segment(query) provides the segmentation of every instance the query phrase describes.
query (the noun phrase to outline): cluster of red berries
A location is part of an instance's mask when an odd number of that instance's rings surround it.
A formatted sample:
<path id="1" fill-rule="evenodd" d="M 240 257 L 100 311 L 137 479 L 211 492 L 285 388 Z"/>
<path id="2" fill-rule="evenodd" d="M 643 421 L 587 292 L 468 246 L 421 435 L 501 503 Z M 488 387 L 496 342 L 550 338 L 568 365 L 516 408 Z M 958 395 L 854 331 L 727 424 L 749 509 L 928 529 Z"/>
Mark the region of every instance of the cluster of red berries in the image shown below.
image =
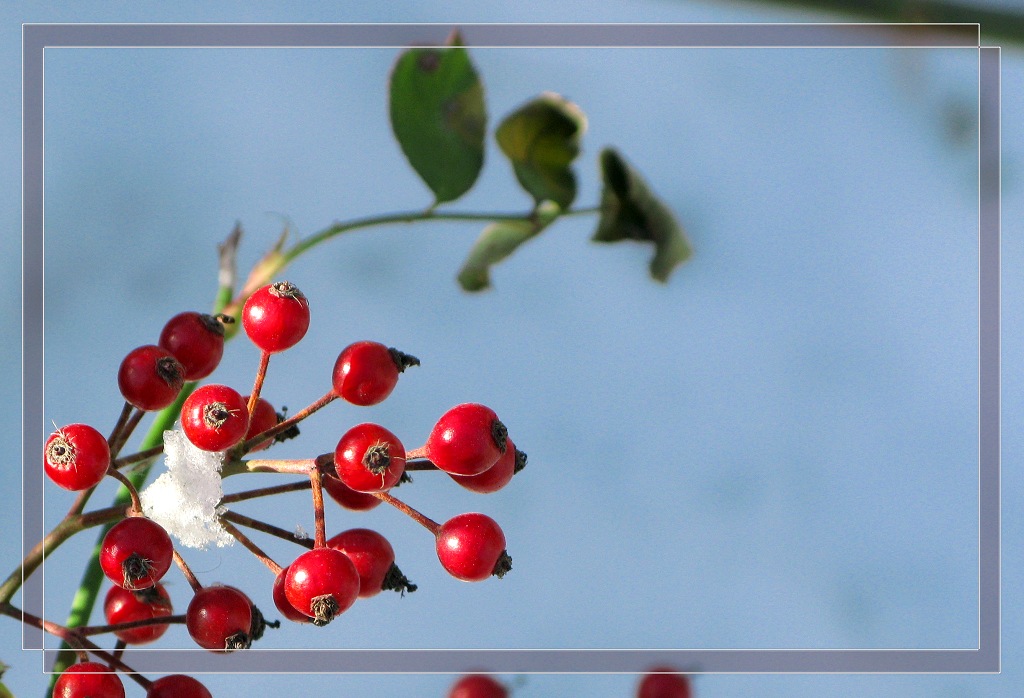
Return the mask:
<path id="1" fill-rule="evenodd" d="M 378 532 L 356 527 L 329 538 L 324 535 L 321 488 L 346 509 L 365 511 L 387 500 L 433 532 L 439 562 L 454 578 L 479 582 L 512 569 L 504 534 L 497 522 L 480 512 L 463 513 L 439 525 L 392 497 L 387 491 L 408 479 L 406 468 L 443 471 L 464 488 L 485 494 L 502 489 L 525 464 L 526 456 L 515 447 L 493 409 L 468 402 L 450 409 L 437 421 L 422 448 L 407 450 L 397 435 L 376 423 L 361 423 L 343 433 L 333 452 L 311 460 L 309 477 L 318 514 L 318 535 L 313 547 L 284 567 L 264 559 L 275 573 L 273 602 L 286 619 L 323 626 L 360 599 L 388 590 L 413 591 L 417 588 L 398 570 L 392 545 Z M 181 431 L 197 450 L 224 453 L 225 460 L 237 460 L 298 432 L 294 424 L 337 397 L 361 407 L 378 404 L 391 394 L 405 369 L 419 364 L 419 359 L 377 342 L 361 341 L 346 347 L 335 360 L 328 395 L 288 420 L 259 395 L 270 357 L 297 344 L 308 331 L 310 316 L 308 299 L 289 281 L 263 286 L 249 297 L 240 314 L 245 334 L 262 352 L 253 392 L 246 396 L 226 385 L 206 384 L 194 389 L 181 404 Z M 113 583 L 103 606 L 107 620 L 122 643 L 141 644 L 156 641 L 168 627 L 159 621 L 172 615 L 171 600 L 160 581 L 174 562 L 181 566 L 194 591 L 185 616 L 186 628 L 197 645 L 218 653 L 247 648 L 270 624 L 241 589 L 221 584 L 201 586 L 177 553 L 165 528 L 143 514 L 136 492 L 131 509 L 105 534 L 100 551 L 101 569 Z M 171 406 L 187 383 L 208 377 L 221 361 L 229 316 L 184 312 L 168 320 L 157 343 L 129 351 L 118 370 L 118 384 L 127 407 L 109 440 L 88 424 L 72 424 L 56 430 L 43 447 L 47 475 L 62 488 L 81 491 L 95 486 L 109 473 L 124 482 L 113 461 L 142 413 Z M 58 684 L 61 696 L 124 695 L 118 674 L 103 665 L 84 661 L 66 670 Z M 209 696 L 202 684 L 186 676 L 173 676 L 151 683 L 147 696 Z"/>

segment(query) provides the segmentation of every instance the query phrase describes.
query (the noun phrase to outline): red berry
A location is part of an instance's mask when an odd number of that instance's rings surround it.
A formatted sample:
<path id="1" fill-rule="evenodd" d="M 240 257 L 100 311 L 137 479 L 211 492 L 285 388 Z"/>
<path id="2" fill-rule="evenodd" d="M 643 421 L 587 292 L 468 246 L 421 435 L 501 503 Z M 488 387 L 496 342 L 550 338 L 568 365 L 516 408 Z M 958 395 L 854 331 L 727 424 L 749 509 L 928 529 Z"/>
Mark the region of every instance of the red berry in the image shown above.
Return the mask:
<path id="1" fill-rule="evenodd" d="M 638 687 L 637 698 L 691 698 L 691 691 L 689 679 L 684 674 L 676 673 L 674 669 L 667 667 L 654 667 L 642 679 Z M 674 672 L 672 673 L 655 673 L 657 672 Z"/>
<path id="2" fill-rule="evenodd" d="M 472 491 L 485 494 L 497 491 L 504 487 L 512 479 L 513 475 L 525 467 L 527 457 L 525 453 L 516 449 L 512 441 L 508 439 L 505 453 L 501 455 L 496 463 L 485 471 L 477 475 L 464 476 L 450 475 L 453 480 L 463 487 Z"/>
<path id="3" fill-rule="evenodd" d="M 94 662 L 81 662 L 69 666 L 56 681 L 53 692 L 53 698 L 125 698 L 125 691 L 120 678 L 107 666 Z"/>
<path id="4" fill-rule="evenodd" d="M 425 446 L 425 454 L 438 468 L 454 475 L 476 475 L 489 469 L 506 450 L 507 430 L 492 409 L 479 404 L 467 403 L 452 408 L 441 417 L 433 428 Z"/>
<path id="5" fill-rule="evenodd" d="M 196 591 L 186 612 L 186 627 L 193 640 L 203 648 L 217 652 L 227 652 L 250 647 L 252 640 L 251 633 L 253 614 L 253 609 L 250 601 L 246 595 L 234 587 L 219 585 L 211 585 Z"/>
<path id="6" fill-rule="evenodd" d="M 104 573 L 114 584 L 129 590 L 145 589 L 157 583 L 168 570 L 172 561 L 173 545 L 169 536 L 160 525 L 148 518 L 136 516 L 127 518 L 117 523 L 106 533 L 101 546 L 100 563 Z"/>
<path id="7" fill-rule="evenodd" d="M 379 403 L 388 397 L 397 383 L 400 373 L 410 366 L 419 365 L 419 360 L 411 356 L 377 342 L 361 341 L 350 345 L 343 350 L 336 361 L 333 371 L 333 389 L 338 396 L 355 405 L 367 406 Z"/>
<path id="8" fill-rule="evenodd" d="M 161 584 L 157 583 L 153 587 L 138 591 L 130 591 L 118 586 L 111 587 L 106 596 L 104 604 L 104 612 L 107 623 L 111 625 L 171 616 L 173 610 L 169 595 Z M 123 630 L 115 631 L 115 635 L 125 643 L 138 645 L 152 642 L 161 637 L 169 627 L 166 623 L 162 623 Z"/>
<path id="9" fill-rule="evenodd" d="M 325 625 L 349 608 L 359 595 L 359 576 L 351 560 L 343 553 L 332 548 L 319 548 L 304 553 L 294 560 L 288 568 L 285 580 L 285 594 L 287 599 L 297 610 L 310 617 L 315 625 Z"/>
<path id="10" fill-rule="evenodd" d="M 110 462 L 110 452 L 106 439 L 93 427 L 83 424 L 72 424 L 59 429 L 49 436 L 44 448 L 44 467 L 46 473 L 54 483 L 65 489 L 75 491 L 87 489 L 99 483 L 107 472 Z"/>
<path id="11" fill-rule="evenodd" d="M 278 425 L 278 416 L 273 406 L 265 398 L 259 397 L 249 418 L 249 427 L 243 439 L 247 440 Z M 268 448 L 273 442 L 275 438 L 271 437 L 249 449 L 250 453 Z M 244 396 L 243 401 L 248 404 L 249 396 Z"/>
<path id="12" fill-rule="evenodd" d="M 288 600 L 285 593 L 285 583 L 287 572 L 289 568 L 286 567 L 276 576 L 273 587 L 272 594 L 275 605 L 280 612 L 288 619 L 294 622 L 305 623 L 311 622 L 311 618 L 297 610 Z"/>
<path id="13" fill-rule="evenodd" d="M 327 540 L 327 546 L 341 551 L 353 562 L 359 576 L 360 584 L 359 598 L 368 598 L 376 595 L 383 590 L 408 591 L 415 591 L 416 585 L 410 583 L 395 564 L 395 554 L 393 548 L 384 536 L 373 530 L 358 528 L 345 531 Z"/>
<path id="14" fill-rule="evenodd" d="M 250 340 L 264 352 L 274 353 L 283 351 L 293 346 L 301 340 L 308 329 L 310 317 L 308 301 L 298 288 L 289 282 L 283 281 L 264 286 L 253 293 L 245 303 L 242 314 L 243 327 Z"/>
<path id="15" fill-rule="evenodd" d="M 448 698 L 507 698 L 509 694 L 508 688 L 490 676 L 479 674 L 472 674 L 461 677 L 450 689 Z"/>
<path id="16" fill-rule="evenodd" d="M 198 448 L 207 451 L 223 451 L 240 442 L 247 432 L 249 425 L 249 417 L 246 402 L 238 392 L 226 386 L 217 384 L 209 384 L 196 389 L 184 402 L 181 412 L 181 423 L 183 431 L 190 442 Z"/>
<path id="17" fill-rule="evenodd" d="M 336 477 L 325 473 L 322 478 L 323 489 L 342 507 L 355 511 L 368 511 L 381 504 L 382 500 L 370 494 L 355 491 L 346 485 Z"/>
<path id="18" fill-rule="evenodd" d="M 501 529 L 493 519 L 481 513 L 466 513 L 454 517 L 441 525 L 436 538 L 436 550 L 442 566 L 453 576 L 463 581 L 482 581 L 493 575 L 500 578 L 511 569 L 511 559 L 507 553 L 505 538 Z"/>
<path id="19" fill-rule="evenodd" d="M 118 374 L 118 386 L 126 401 L 141 410 L 147 411 L 160 410 L 174 402 L 184 382 L 184 369 L 170 352 L 156 345 L 145 345 L 132 350 L 122 361 Z"/>
<path id="20" fill-rule="evenodd" d="M 146 694 L 146 698 L 212 698 L 212 694 L 203 684 L 191 677 L 185 675 L 177 674 L 162 677 L 152 682 Z"/>
<path id="21" fill-rule="evenodd" d="M 192 381 L 204 378 L 211 374 L 218 365 L 223 355 L 225 333 L 223 324 L 214 316 L 189 311 L 178 314 L 168 321 L 161 332 L 158 345 L 173 354 L 184 369 L 184 380 Z"/>
<path id="22" fill-rule="evenodd" d="M 340 439 L 334 453 L 335 470 L 339 479 L 350 488 L 359 492 L 382 492 L 394 486 L 399 480 L 404 472 L 406 451 L 400 440 L 392 433 L 383 427 L 370 423 L 364 423 L 351 428 Z"/>

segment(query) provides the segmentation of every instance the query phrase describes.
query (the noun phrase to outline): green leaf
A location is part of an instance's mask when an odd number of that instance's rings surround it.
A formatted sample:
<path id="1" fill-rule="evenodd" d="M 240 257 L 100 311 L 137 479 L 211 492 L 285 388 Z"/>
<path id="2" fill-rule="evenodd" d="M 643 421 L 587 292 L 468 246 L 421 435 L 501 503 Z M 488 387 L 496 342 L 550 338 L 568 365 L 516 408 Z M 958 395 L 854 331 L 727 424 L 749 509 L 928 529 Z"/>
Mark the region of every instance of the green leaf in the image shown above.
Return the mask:
<path id="1" fill-rule="evenodd" d="M 390 116 L 392 128 L 403 151 L 412 166 L 432 191 L 438 204 L 456 199 L 472 187 L 483 165 L 486 116 L 482 85 L 457 32 L 452 34 L 446 47 L 408 49 L 400 55 L 393 69 L 390 80 Z"/>
<path id="2" fill-rule="evenodd" d="M 540 208 L 535 221 L 521 220 L 498 221 L 490 224 L 484 228 L 471 250 L 457 277 L 458 282 L 464 290 L 474 292 L 490 288 L 490 267 L 511 255 L 519 246 L 537 235 L 551 222 L 558 217 L 559 211 L 555 204 L 549 203 Z"/>
<path id="3" fill-rule="evenodd" d="M 512 163 L 517 179 L 525 190 L 532 195 L 537 205 L 546 200 L 554 201 L 563 209 L 569 209 L 576 195 L 576 177 L 569 166 L 579 153 L 579 140 L 586 128 L 586 117 L 577 105 L 556 94 L 547 92 L 527 103 L 505 118 L 496 130 L 495 137 L 501 149 Z"/>
<path id="4" fill-rule="evenodd" d="M 650 274 L 656 280 L 666 282 L 673 269 L 692 255 L 692 250 L 683 230 L 668 207 L 652 193 L 644 180 L 617 152 L 610 148 L 602 151 L 600 158 L 602 177 L 604 185 L 600 203 L 601 214 L 597 229 L 592 239 L 598 242 L 614 242 L 627 239 L 653 243 L 656 253 L 650 263 Z"/>

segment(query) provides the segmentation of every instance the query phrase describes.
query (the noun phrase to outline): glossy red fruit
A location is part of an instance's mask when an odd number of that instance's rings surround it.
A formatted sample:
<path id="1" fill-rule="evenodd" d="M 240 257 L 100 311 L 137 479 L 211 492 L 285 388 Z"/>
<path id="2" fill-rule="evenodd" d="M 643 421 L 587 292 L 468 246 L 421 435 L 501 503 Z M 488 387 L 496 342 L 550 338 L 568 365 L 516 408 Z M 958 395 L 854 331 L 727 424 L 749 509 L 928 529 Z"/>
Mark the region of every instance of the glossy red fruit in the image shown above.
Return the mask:
<path id="1" fill-rule="evenodd" d="M 487 675 L 479 674 L 472 674 L 461 677 L 449 690 L 448 698 L 506 698 L 510 695 L 508 689 L 495 679 Z"/>
<path id="2" fill-rule="evenodd" d="M 272 404 L 263 398 L 259 396 L 249 419 L 249 425 L 244 440 L 248 440 L 253 437 L 276 426 L 278 422 L 278 416 Z M 250 448 L 249 453 L 266 449 L 274 442 L 275 438 L 271 437 Z M 243 397 L 243 401 L 248 405 L 249 395 Z"/>
<path id="3" fill-rule="evenodd" d="M 501 529 L 493 519 L 481 513 L 472 512 L 456 516 L 442 524 L 436 537 L 436 550 L 442 566 L 453 576 L 463 581 L 482 581 L 493 575 L 500 578 L 511 569 L 511 559 L 506 550 L 505 538 Z"/>
<path id="4" fill-rule="evenodd" d="M 526 463 L 527 457 L 525 453 L 516 449 L 512 441 L 508 439 L 505 453 L 501 455 L 495 464 L 480 474 L 467 476 L 449 475 L 453 480 L 464 488 L 478 493 L 487 494 L 495 492 L 501 489 L 510 482 L 514 474 L 522 470 Z"/>
<path id="5" fill-rule="evenodd" d="M 276 576 L 273 587 L 272 594 L 275 605 L 280 613 L 293 622 L 306 623 L 310 623 L 313 619 L 297 610 L 288 600 L 285 593 L 285 583 L 287 572 L 289 568 L 286 567 Z"/>
<path id="6" fill-rule="evenodd" d="M 289 567 L 285 579 L 285 594 L 287 599 L 296 610 L 310 617 L 315 625 L 325 625 L 349 608 L 359 595 L 359 576 L 354 565 L 345 554 L 332 548 L 321 548 L 309 551 L 296 558 Z"/>
<path id="7" fill-rule="evenodd" d="M 219 585 L 211 585 L 198 590 L 194 595 L 186 612 L 186 627 L 193 640 L 203 648 L 217 652 L 228 652 L 249 647 L 252 641 L 251 634 L 253 611 L 251 603 L 246 595 L 234 587 Z"/>
<path id="8" fill-rule="evenodd" d="M 359 576 L 360 585 L 359 598 L 367 598 L 377 595 L 383 590 L 394 590 L 402 593 L 415 591 L 417 587 L 409 581 L 395 564 L 395 554 L 392 546 L 383 535 L 370 529 L 356 528 L 342 532 L 327 540 L 327 545 L 344 553 L 353 563 Z"/>
<path id="9" fill-rule="evenodd" d="M 691 685 L 687 676 L 679 673 L 655 673 L 659 672 L 675 672 L 675 669 L 668 667 L 657 667 L 652 669 L 640 681 L 637 692 L 637 698 L 691 698 Z"/>
<path id="10" fill-rule="evenodd" d="M 168 617 L 172 614 L 173 610 L 170 598 L 163 585 L 158 583 L 148 589 L 137 591 L 130 591 L 118 586 L 112 586 L 105 597 L 104 612 L 107 624 L 113 625 L 117 624 Z M 165 623 L 115 631 L 115 635 L 124 642 L 136 645 L 150 643 L 164 635 L 169 626 Z"/>
<path id="11" fill-rule="evenodd" d="M 137 590 L 151 587 L 159 581 L 170 567 L 173 555 L 173 543 L 163 527 L 150 519 L 134 515 L 118 522 L 105 535 L 101 546 L 100 563 L 103 573 L 115 584 L 128 590 Z"/>
<path id="12" fill-rule="evenodd" d="M 176 674 L 162 677 L 152 682 L 146 694 L 146 698 L 213 698 L 211 692 L 201 683 L 195 679 L 186 675 Z"/>
<path id="13" fill-rule="evenodd" d="M 273 353 L 284 351 L 298 343 L 309 329 L 310 313 L 307 299 L 294 285 L 287 281 L 282 281 L 264 286 L 252 294 L 243 307 L 242 316 L 243 327 L 247 335 L 254 344 L 264 352 Z"/>
<path id="14" fill-rule="evenodd" d="M 118 374 L 118 386 L 125 400 L 137 408 L 146 411 L 160 410 L 174 402 L 184 382 L 184 368 L 168 350 L 155 345 L 145 345 L 132 350 L 122 361 Z"/>
<path id="15" fill-rule="evenodd" d="M 331 498 L 344 508 L 355 511 L 369 511 L 383 502 L 371 494 L 355 491 L 333 476 L 325 473 L 322 478 L 322 486 Z"/>
<path id="16" fill-rule="evenodd" d="M 189 311 L 174 316 L 165 324 L 157 344 L 171 353 L 183 367 L 185 380 L 192 381 L 207 377 L 216 369 L 223 355 L 225 333 L 223 325 L 215 316 Z"/>
<path id="17" fill-rule="evenodd" d="M 69 666 L 60 676 L 54 684 L 53 698 L 125 698 L 125 692 L 124 687 L 118 675 L 105 665 L 94 662 L 82 662 Z"/>
<path id="18" fill-rule="evenodd" d="M 207 451 L 223 451 L 239 443 L 246 434 L 249 427 L 249 417 L 246 402 L 238 392 L 227 386 L 216 384 L 208 384 L 196 389 L 184 402 L 181 412 L 181 423 L 182 429 L 189 441 L 198 448 Z"/>
<path id="19" fill-rule="evenodd" d="M 377 342 L 361 341 L 350 345 L 341 352 L 334 366 L 332 380 L 334 392 L 340 397 L 355 405 L 368 406 L 380 403 L 389 396 L 398 382 L 399 374 L 409 367 L 421 363 L 416 358 Z"/>
<path id="20" fill-rule="evenodd" d="M 438 468 L 454 475 L 476 475 L 489 469 L 506 450 L 507 430 L 491 408 L 475 403 L 465 403 L 452 408 L 441 417 L 432 429 L 425 445 L 425 454 Z"/>
<path id="21" fill-rule="evenodd" d="M 44 447 L 44 469 L 49 478 L 57 485 L 67 490 L 78 491 L 93 487 L 102 480 L 108 469 L 110 462 L 110 451 L 105 437 L 92 427 L 84 424 L 72 424 L 59 429 L 49 437 Z"/>
<path id="22" fill-rule="evenodd" d="M 372 423 L 364 423 L 353 427 L 346 432 L 339 441 L 334 454 L 335 471 L 339 479 L 350 488 L 359 492 L 382 492 L 394 486 L 399 480 L 404 472 L 406 451 L 400 440 L 392 433 L 383 427 Z"/>

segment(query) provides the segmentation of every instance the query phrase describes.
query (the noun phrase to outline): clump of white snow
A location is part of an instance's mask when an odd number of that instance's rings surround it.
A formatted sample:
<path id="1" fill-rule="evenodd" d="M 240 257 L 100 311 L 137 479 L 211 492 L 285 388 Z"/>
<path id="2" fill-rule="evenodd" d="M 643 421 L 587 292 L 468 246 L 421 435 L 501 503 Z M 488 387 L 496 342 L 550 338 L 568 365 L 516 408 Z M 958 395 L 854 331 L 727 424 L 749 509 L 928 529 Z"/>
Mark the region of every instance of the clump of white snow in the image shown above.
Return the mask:
<path id="1" fill-rule="evenodd" d="M 220 547 L 233 544 L 234 540 L 220 524 L 216 515 L 226 509 L 222 506 L 218 508 L 223 492 L 220 472 L 223 462 L 223 453 L 202 451 L 190 443 L 181 430 L 167 430 L 163 434 L 165 462 L 168 470 L 140 493 L 144 514 L 162 526 L 183 545 L 204 550 L 211 542 Z"/>
<path id="2" fill-rule="evenodd" d="M 307 532 L 301 524 L 296 524 L 295 531 L 293 535 L 296 540 L 305 540 L 309 538 L 309 534 Z"/>

